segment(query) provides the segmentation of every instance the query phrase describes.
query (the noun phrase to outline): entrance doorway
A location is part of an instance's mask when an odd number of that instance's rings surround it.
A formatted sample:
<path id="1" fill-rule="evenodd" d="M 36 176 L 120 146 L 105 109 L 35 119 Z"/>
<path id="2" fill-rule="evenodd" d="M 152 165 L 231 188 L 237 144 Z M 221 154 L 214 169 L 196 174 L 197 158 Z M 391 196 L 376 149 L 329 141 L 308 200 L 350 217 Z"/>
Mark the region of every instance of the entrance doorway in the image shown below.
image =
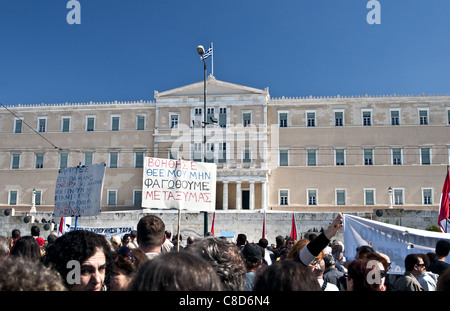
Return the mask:
<path id="1" fill-rule="evenodd" d="M 250 190 L 242 190 L 242 209 L 246 209 L 248 210 L 250 206 Z"/>

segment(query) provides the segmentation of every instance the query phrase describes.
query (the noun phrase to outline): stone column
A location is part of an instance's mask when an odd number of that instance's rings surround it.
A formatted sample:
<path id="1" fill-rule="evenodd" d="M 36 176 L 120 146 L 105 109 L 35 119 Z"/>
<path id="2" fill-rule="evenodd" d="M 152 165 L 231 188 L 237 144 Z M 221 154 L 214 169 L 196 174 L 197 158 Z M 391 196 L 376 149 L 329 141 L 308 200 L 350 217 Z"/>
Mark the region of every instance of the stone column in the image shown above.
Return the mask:
<path id="1" fill-rule="evenodd" d="M 241 181 L 236 181 L 236 210 L 241 210 L 242 208 L 242 196 L 241 185 Z"/>
<path id="2" fill-rule="evenodd" d="M 263 181 L 261 185 L 261 191 L 262 195 L 261 200 L 261 209 L 263 210 L 267 210 L 267 182 Z"/>
<path id="3" fill-rule="evenodd" d="M 250 185 L 249 202 L 249 208 L 250 210 L 254 210 L 255 208 L 255 183 L 254 181 L 250 181 Z"/>
<path id="4" fill-rule="evenodd" d="M 228 181 L 223 181 L 223 198 L 222 203 L 223 201 L 223 207 L 222 205 L 223 210 L 228 210 Z"/>

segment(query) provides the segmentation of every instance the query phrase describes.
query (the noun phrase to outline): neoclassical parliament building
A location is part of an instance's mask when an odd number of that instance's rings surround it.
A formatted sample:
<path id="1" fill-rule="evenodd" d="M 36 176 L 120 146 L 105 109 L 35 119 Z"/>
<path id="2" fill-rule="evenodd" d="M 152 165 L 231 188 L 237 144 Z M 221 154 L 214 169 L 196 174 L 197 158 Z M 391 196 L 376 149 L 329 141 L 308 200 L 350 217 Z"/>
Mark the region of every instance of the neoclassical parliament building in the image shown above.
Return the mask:
<path id="1" fill-rule="evenodd" d="M 99 102 L 19 105 L 0 107 L 0 207 L 27 211 L 34 205 L 38 211 L 53 211 L 55 184 L 59 169 L 72 166 L 106 163 L 101 206 L 103 211 L 113 211 L 141 209 L 144 157 L 150 157 L 212 162 L 217 165 L 216 210 L 271 210 L 320 212 L 339 211 L 343 212 L 390 208 L 413 209 L 438 209 L 443 183 L 450 160 L 450 95 L 399 95 L 271 98 L 268 87 L 263 90 L 221 81 L 210 75 L 207 79 L 207 107 L 204 111 L 203 81 L 161 92 L 154 91 L 154 100 L 126 102 Z M 204 112 L 209 120 L 204 127 Z"/>

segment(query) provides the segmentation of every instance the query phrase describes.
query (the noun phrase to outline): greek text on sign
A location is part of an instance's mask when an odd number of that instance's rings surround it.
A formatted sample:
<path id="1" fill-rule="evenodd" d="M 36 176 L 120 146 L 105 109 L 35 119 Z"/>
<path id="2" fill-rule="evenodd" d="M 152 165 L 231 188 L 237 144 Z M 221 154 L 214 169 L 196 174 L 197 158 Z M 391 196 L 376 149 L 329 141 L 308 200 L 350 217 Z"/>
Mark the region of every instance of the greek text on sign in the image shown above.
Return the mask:
<path id="1" fill-rule="evenodd" d="M 71 167 L 60 170 L 57 178 L 55 190 L 55 208 L 53 216 L 58 217 L 85 216 L 91 216 L 100 214 L 100 209 L 102 188 L 105 169 L 105 163 L 101 163 L 92 165 L 79 167 Z"/>
<path id="2" fill-rule="evenodd" d="M 146 157 L 144 161 L 142 203 L 142 207 L 168 209 L 172 208 L 198 211 L 213 211 L 215 208 L 216 186 L 216 165 L 212 163 L 165 159 Z"/>

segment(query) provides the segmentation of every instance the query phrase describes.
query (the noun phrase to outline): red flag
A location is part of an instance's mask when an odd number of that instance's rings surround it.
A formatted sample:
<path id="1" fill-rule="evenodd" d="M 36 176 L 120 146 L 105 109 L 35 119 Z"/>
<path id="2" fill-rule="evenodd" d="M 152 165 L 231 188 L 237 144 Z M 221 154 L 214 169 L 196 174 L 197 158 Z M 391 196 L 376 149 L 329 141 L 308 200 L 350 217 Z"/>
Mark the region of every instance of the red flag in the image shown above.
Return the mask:
<path id="1" fill-rule="evenodd" d="M 447 166 L 447 173 L 442 192 L 440 205 L 440 209 L 438 221 L 438 224 L 441 230 L 441 232 L 448 233 L 450 230 L 450 226 L 446 225 L 448 224 L 449 213 L 450 193 L 450 184 L 449 173 L 449 169 Z"/>
<path id="2" fill-rule="evenodd" d="M 71 217 L 61 217 L 60 226 L 59 224 L 58 231 L 58 236 L 60 236 L 69 231 L 68 228 L 69 226 L 70 228 L 71 221 Z"/>
<path id="3" fill-rule="evenodd" d="M 211 231 L 212 235 L 214 236 L 215 235 L 214 230 L 215 217 L 215 213 L 214 211 L 212 224 Z"/>
<path id="4" fill-rule="evenodd" d="M 296 240 L 297 240 L 297 233 L 295 220 L 294 215 L 293 213 L 292 218 L 292 222 L 291 233 L 290 237 Z"/>
<path id="5" fill-rule="evenodd" d="M 263 227 L 262 238 L 267 239 L 267 234 L 266 219 L 266 212 L 264 211 Z"/>

